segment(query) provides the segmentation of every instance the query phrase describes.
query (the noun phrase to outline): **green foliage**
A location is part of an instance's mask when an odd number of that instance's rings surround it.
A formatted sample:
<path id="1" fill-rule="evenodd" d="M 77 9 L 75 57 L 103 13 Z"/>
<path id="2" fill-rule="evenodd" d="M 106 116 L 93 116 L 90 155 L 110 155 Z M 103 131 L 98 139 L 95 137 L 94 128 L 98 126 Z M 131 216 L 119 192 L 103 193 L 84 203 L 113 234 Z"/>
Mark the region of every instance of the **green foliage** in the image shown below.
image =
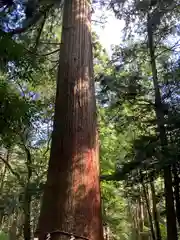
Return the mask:
<path id="1" fill-rule="evenodd" d="M 8 234 L 6 234 L 3 232 L 1 232 L 0 235 L 0 240 L 8 240 L 9 239 L 7 235 Z"/>
<path id="2" fill-rule="evenodd" d="M 29 128 L 33 123 L 33 121 L 38 120 L 38 115 L 39 111 L 38 107 L 40 106 L 38 102 L 34 102 L 29 99 L 26 98 L 26 99 L 22 96 L 20 94 L 13 84 L 9 83 L 2 77 L 0 83 L 0 117 L 1 115 L 0 122 L 0 126 L 1 130 L 0 133 L 1 141 L 10 145 L 14 142 L 15 138 L 27 128 Z"/>
<path id="3" fill-rule="evenodd" d="M 0 37 L 0 46 L 1 44 L 0 53 L 1 57 L 0 62 L 0 66 L 2 66 L 2 69 L 5 64 L 7 64 L 8 61 L 16 62 L 17 61 L 21 58 L 22 58 L 25 52 L 24 49 L 23 45 L 16 42 L 11 38 L 7 35 Z"/>

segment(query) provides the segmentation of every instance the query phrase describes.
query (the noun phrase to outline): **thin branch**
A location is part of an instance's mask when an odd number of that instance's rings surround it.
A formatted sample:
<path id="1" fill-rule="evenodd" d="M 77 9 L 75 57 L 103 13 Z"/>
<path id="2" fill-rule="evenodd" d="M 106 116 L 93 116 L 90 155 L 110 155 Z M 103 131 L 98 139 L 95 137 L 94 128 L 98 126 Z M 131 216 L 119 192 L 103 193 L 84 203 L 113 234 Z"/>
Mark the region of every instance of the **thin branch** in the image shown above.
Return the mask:
<path id="1" fill-rule="evenodd" d="M 180 45 L 179 42 L 180 42 L 180 38 L 173 46 L 162 51 L 162 52 L 155 56 L 155 58 L 159 57 L 159 56 L 168 51 L 174 50 L 172 49 Z"/>
<path id="2" fill-rule="evenodd" d="M 56 234 L 63 235 L 71 237 L 74 237 L 76 239 L 81 239 L 88 240 L 90 239 L 84 236 L 80 236 L 76 234 L 67 232 L 66 231 L 56 230 L 54 231 L 53 231 L 47 234 L 47 236 L 51 237 L 51 236 Z"/>
<path id="3" fill-rule="evenodd" d="M 52 45 L 60 45 L 61 43 L 60 41 L 59 43 L 53 42 L 46 42 L 42 41 L 39 43 L 43 44 Z"/>
<path id="4" fill-rule="evenodd" d="M 92 22 L 100 24 L 104 24 L 106 23 L 102 21 L 94 20 L 92 18 L 91 22 Z"/>
<path id="5" fill-rule="evenodd" d="M 36 53 L 35 53 L 32 51 L 25 48 L 25 50 L 31 54 L 36 55 L 40 57 L 43 57 L 51 55 L 61 50 L 60 49 L 60 48 L 57 49 L 51 52 L 45 53 L 47 54 L 41 54 L 43 55 Z"/>
<path id="6" fill-rule="evenodd" d="M 51 52 L 41 55 L 38 55 L 42 57 L 48 56 L 60 51 L 59 47 L 58 49 L 55 50 Z"/>
<path id="7" fill-rule="evenodd" d="M 107 175 L 101 175 L 100 177 L 100 181 L 120 181 L 124 180 L 125 176 L 124 178 L 124 174 L 118 173 L 113 173 L 115 174 Z"/>
<path id="8" fill-rule="evenodd" d="M 50 145 L 51 139 L 53 137 L 50 136 L 48 140 L 47 147 L 44 153 L 43 154 L 44 157 L 50 149 Z"/>
<path id="9" fill-rule="evenodd" d="M 44 18 L 39 29 L 36 40 L 35 45 L 33 50 L 34 50 L 35 53 L 39 44 L 40 38 L 45 24 L 47 16 L 46 12 L 44 15 Z"/>
<path id="10" fill-rule="evenodd" d="M 20 175 L 15 171 L 13 169 L 9 163 L 1 156 L 0 155 L 0 160 L 3 161 L 3 162 L 7 167 L 10 172 L 17 178 L 20 183 L 22 183 Z"/>

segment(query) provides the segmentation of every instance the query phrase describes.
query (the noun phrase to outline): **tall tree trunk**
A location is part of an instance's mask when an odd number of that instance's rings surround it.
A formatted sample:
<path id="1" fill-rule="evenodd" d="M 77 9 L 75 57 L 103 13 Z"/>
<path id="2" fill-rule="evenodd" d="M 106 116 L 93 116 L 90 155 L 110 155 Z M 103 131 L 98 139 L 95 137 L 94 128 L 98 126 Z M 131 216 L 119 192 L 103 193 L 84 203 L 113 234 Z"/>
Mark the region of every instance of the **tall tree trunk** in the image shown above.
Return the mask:
<path id="1" fill-rule="evenodd" d="M 99 240 L 103 239 L 103 229 L 101 215 L 101 203 L 100 192 L 99 169 L 98 147 L 95 94 L 93 75 L 91 34 L 90 23 L 91 25 L 90 1 L 86 0 L 66 0 L 64 3 L 64 11 L 62 37 L 62 42 L 60 52 L 60 56 L 55 108 L 54 126 L 47 180 L 45 188 L 37 232 L 37 236 L 42 240 L 47 233 L 50 233 L 51 239 L 69 239 L 72 232 L 74 235 L 83 236 L 92 240 Z"/>
<path id="2" fill-rule="evenodd" d="M 153 215 L 155 226 L 156 234 L 156 238 L 157 240 L 161 240 L 162 239 L 161 237 L 161 233 L 159 223 L 159 219 L 158 215 L 157 206 L 156 194 L 154 184 L 154 180 L 152 177 L 150 183 L 152 196 L 153 210 Z"/>
<path id="3" fill-rule="evenodd" d="M 135 236 L 135 240 L 140 240 L 140 232 L 139 228 L 140 230 L 139 225 L 139 200 L 137 199 L 135 204 L 136 206 L 134 220 L 135 218 L 135 234 L 136 232 Z"/>
<path id="4" fill-rule="evenodd" d="M 9 240 L 16 240 L 17 239 L 16 232 L 17 228 L 17 224 L 16 220 L 13 220 L 9 230 Z"/>
<path id="5" fill-rule="evenodd" d="M 139 205 L 139 209 L 138 207 L 139 211 L 139 228 L 140 232 L 143 232 L 144 224 L 144 219 L 142 205 L 142 199 L 140 194 L 138 201 Z"/>
<path id="6" fill-rule="evenodd" d="M 150 202 L 148 196 L 148 190 L 146 190 L 146 187 L 143 181 L 142 182 L 143 191 L 144 195 L 147 208 L 147 210 L 149 218 L 149 223 L 151 231 L 152 239 L 155 240 L 156 240 L 154 229 L 152 215 L 151 216 Z"/>
<path id="7" fill-rule="evenodd" d="M 165 157 L 165 148 L 167 145 L 167 138 L 164 123 L 164 114 L 162 110 L 162 104 L 160 92 L 158 84 L 157 70 L 156 66 L 155 55 L 154 45 L 153 34 L 152 25 L 150 25 L 149 16 L 148 18 L 147 26 L 148 36 L 149 50 L 150 54 L 151 64 L 153 77 L 153 81 L 155 92 L 155 109 L 157 120 L 157 125 L 159 133 L 161 143 L 162 151 L 162 156 Z M 173 188 L 172 179 L 171 168 L 170 166 L 166 166 L 165 168 L 164 166 L 164 176 L 165 194 L 166 208 L 167 230 L 167 240 L 178 240 L 177 233 L 176 218 L 174 206 Z"/>
<path id="8" fill-rule="evenodd" d="M 131 234 L 130 239 L 134 240 L 138 240 L 138 230 L 136 218 L 136 205 L 128 201 L 128 211 L 131 224 Z M 135 209 L 134 210 L 134 205 L 135 205 Z"/>
<path id="9" fill-rule="evenodd" d="M 2 163 L 2 167 L 1 171 L 2 171 L 1 175 L 0 184 L 0 192 L 2 195 L 4 188 L 5 180 L 7 171 L 7 167 L 6 164 Z M 3 219 L 4 211 L 0 211 L 0 227 L 1 227 Z M 6 161 L 8 164 L 10 155 L 10 151 L 8 148 L 6 156 Z"/>
<path id="10" fill-rule="evenodd" d="M 178 173 L 177 164 L 174 164 L 173 167 L 174 184 L 174 193 L 176 209 L 176 214 L 179 226 L 180 226 L 180 194 L 179 187 L 180 179 L 178 175 Z"/>
<path id="11" fill-rule="evenodd" d="M 3 166 L 1 178 L 0 189 L 0 193 L 4 192 L 3 191 L 4 185 L 4 181 L 6 174 L 7 170 L 7 166 L 4 164 Z"/>
<path id="12" fill-rule="evenodd" d="M 29 150 L 25 145 L 25 150 L 27 158 L 27 162 L 26 162 L 28 174 L 27 178 L 27 182 L 25 187 L 24 198 L 24 209 L 23 207 L 24 213 L 24 226 L 23 230 L 24 240 L 31 240 L 31 196 L 32 198 L 30 191 L 30 185 L 32 174 L 32 162 L 31 155 Z"/>

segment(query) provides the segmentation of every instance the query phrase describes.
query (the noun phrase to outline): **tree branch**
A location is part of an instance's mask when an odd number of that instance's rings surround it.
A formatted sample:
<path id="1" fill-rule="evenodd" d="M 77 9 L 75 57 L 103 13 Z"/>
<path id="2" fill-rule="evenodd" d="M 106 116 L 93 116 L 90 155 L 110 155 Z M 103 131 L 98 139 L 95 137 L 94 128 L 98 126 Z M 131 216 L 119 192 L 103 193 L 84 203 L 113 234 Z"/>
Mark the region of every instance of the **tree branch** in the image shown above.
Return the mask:
<path id="1" fill-rule="evenodd" d="M 39 11 L 39 12 L 35 14 L 35 16 L 28 21 L 26 21 L 25 25 L 22 27 L 11 30 L 7 32 L 4 32 L 1 28 L 0 31 L 1 32 L 4 34 L 11 35 L 19 34 L 23 33 L 36 24 L 41 18 L 43 16 L 51 9 L 54 4 L 50 4 L 52 5 L 48 5 L 43 11 Z"/>
<path id="2" fill-rule="evenodd" d="M 33 51 L 26 49 L 25 50 L 31 54 L 35 55 L 39 57 L 45 57 L 51 55 L 60 51 L 60 48 L 59 48 L 55 50 L 44 54 L 38 54 L 33 52 Z"/>
<path id="3" fill-rule="evenodd" d="M 35 45 L 33 50 L 34 50 L 35 53 L 37 49 L 37 47 L 38 47 L 42 32 L 46 21 L 47 15 L 46 17 L 46 12 L 44 15 L 44 18 L 38 31 L 37 37 L 36 40 Z"/>
<path id="4" fill-rule="evenodd" d="M 17 178 L 20 183 L 22 183 L 20 175 L 16 172 L 15 172 L 9 163 L 1 156 L 0 155 L 0 160 L 3 161 L 3 162 L 7 167 L 10 172 Z"/>
<path id="5" fill-rule="evenodd" d="M 100 177 L 100 181 L 119 181 L 123 180 L 123 179 L 120 174 L 117 174 L 115 173 L 111 175 L 101 175 Z"/>

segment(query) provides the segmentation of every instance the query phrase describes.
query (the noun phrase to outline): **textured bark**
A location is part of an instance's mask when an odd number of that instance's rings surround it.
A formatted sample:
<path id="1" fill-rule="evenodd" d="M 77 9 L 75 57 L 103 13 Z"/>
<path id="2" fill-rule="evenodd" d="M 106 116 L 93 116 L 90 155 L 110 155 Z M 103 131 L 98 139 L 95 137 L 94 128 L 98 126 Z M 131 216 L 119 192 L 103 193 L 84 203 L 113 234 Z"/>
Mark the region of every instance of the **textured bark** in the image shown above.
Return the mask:
<path id="1" fill-rule="evenodd" d="M 154 184 L 154 182 L 153 177 L 150 182 L 152 196 L 153 210 L 153 215 L 155 226 L 156 234 L 156 238 L 157 240 L 161 240 L 162 239 L 161 237 L 161 233 L 159 224 L 159 220 L 157 208 L 157 201 L 155 189 Z"/>
<path id="2" fill-rule="evenodd" d="M 150 20 L 148 18 L 148 24 L 147 28 L 148 34 L 148 38 L 149 48 L 151 63 L 153 77 L 153 81 L 155 93 L 155 109 L 157 120 L 157 124 L 160 140 L 161 141 L 162 155 L 165 156 L 165 148 L 167 145 L 167 138 L 164 123 L 164 114 L 162 110 L 162 105 L 161 96 L 158 84 L 157 67 L 156 69 L 155 52 L 154 47 L 153 34 L 152 25 L 149 24 Z M 167 240 L 178 240 L 177 233 L 176 218 L 174 204 L 172 177 L 171 171 L 171 167 L 170 166 L 166 166 L 165 168 L 164 166 L 164 176 L 165 194 L 166 208 L 167 230 Z"/>
<path id="3" fill-rule="evenodd" d="M 51 239 L 69 239 L 69 236 L 62 235 L 61 231 L 63 231 L 86 237 L 92 240 L 99 240 L 103 239 L 103 230 L 101 216 L 99 172 L 98 151 L 98 139 L 96 117 L 96 109 L 94 83 L 93 79 L 92 52 L 90 21 L 90 2 L 86 0 L 66 0 L 64 3 L 64 11 L 62 37 L 62 42 L 60 52 L 59 71 L 58 73 L 55 109 L 54 126 L 47 180 L 45 188 L 37 233 L 40 240 L 44 239 L 45 234 L 51 233 Z"/>

